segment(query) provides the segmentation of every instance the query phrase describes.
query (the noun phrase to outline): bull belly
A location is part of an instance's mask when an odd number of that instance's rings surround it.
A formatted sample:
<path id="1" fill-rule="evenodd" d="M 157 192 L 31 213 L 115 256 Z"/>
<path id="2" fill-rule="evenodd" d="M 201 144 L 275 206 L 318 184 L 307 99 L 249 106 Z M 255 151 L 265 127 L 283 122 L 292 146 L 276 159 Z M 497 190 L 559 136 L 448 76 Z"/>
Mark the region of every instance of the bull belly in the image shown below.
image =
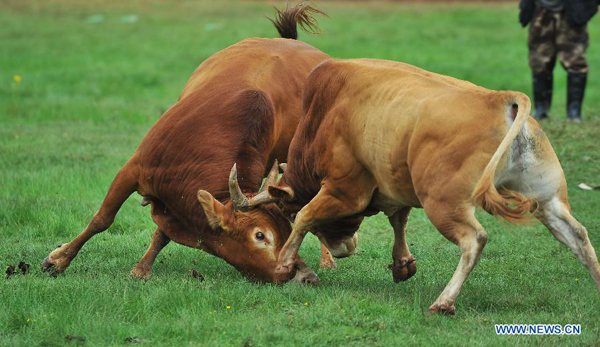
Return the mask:
<path id="1" fill-rule="evenodd" d="M 371 202 L 368 208 L 374 208 L 385 213 L 387 216 L 391 216 L 401 209 L 408 207 L 422 207 L 418 199 L 414 193 L 414 191 L 401 193 L 402 192 L 395 192 L 396 194 L 391 193 L 386 194 L 378 190 L 374 194 Z"/>

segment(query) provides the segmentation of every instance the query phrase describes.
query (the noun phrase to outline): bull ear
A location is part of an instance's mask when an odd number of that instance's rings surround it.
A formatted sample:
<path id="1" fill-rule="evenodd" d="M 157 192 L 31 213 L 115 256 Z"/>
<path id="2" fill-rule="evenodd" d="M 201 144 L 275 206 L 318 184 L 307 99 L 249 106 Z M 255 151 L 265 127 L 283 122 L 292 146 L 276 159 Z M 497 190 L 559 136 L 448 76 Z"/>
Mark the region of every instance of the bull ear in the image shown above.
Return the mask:
<path id="1" fill-rule="evenodd" d="M 212 229 L 216 230 L 220 228 L 228 232 L 227 222 L 229 214 L 226 207 L 217 200 L 208 192 L 204 190 L 198 190 L 197 197 L 202 206 L 207 218 L 209 224 Z"/>
<path id="2" fill-rule="evenodd" d="M 284 200 L 293 201 L 295 198 L 295 194 L 292 188 L 286 185 L 282 186 L 269 186 L 268 189 L 269 195 L 278 200 Z"/>

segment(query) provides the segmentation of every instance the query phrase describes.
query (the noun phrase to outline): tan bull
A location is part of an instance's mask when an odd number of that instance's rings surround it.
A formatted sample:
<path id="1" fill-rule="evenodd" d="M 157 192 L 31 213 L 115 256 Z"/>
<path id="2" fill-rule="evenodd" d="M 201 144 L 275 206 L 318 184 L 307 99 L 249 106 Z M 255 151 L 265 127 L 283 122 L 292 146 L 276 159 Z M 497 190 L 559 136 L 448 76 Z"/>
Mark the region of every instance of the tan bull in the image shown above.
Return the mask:
<path id="1" fill-rule="evenodd" d="M 277 273 L 293 273 L 302 240 L 308 231 L 314 232 L 336 257 L 350 256 L 356 248 L 356 232 L 363 217 L 382 211 L 388 216 L 395 233 L 393 276 L 396 281 L 406 280 L 416 272 L 416 266 L 405 239 L 406 222 L 411 208 L 421 207 L 442 235 L 461 248 L 462 256 L 453 277 L 429 310 L 453 314 L 455 301 L 464 282 L 478 261 L 487 240 L 487 234 L 475 217 L 476 208 L 481 207 L 490 213 L 515 223 L 526 221 L 533 213 L 559 241 L 567 245 L 586 267 L 600 291 L 600 266 L 586 230 L 571 214 L 564 174 L 551 145 L 536 121 L 529 117 L 530 102 L 526 95 L 517 92 L 489 90 L 457 79 L 428 72 L 406 64 L 380 60 L 331 60 L 323 63 L 311 73 L 304 92 L 304 114 L 290 147 L 287 169 L 279 183 L 245 203 L 249 207 L 265 202 L 280 201 L 286 214 L 295 219 L 292 234 L 281 251 Z"/>

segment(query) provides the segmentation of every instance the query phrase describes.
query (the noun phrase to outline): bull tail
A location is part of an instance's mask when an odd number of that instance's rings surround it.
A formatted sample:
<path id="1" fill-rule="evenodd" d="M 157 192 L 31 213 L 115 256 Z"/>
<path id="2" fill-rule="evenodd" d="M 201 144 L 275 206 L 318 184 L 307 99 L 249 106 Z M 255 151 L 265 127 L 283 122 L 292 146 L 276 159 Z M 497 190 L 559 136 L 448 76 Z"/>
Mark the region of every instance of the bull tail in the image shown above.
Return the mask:
<path id="1" fill-rule="evenodd" d="M 492 215 L 503 218 L 511 223 L 522 224 L 529 222 L 530 218 L 529 212 L 533 210 L 537 204 L 536 202 L 519 192 L 503 188 L 499 191 L 495 186 L 495 176 L 499 162 L 522 130 L 528 118 L 531 108 L 531 103 L 528 97 L 522 93 L 512 92 L 508 92 L 506 105 L 508 116 L 514 120 L 510 128 L 485 168 L 481 177 L 476 186 L 472 195 L 472 200 L 475 205 L 479 206 Z"/>
<path id="2" fill-rule="evenodd" d="M 275 9 L 276 12 L 275 19 L 268 18 L 273 24 L 282 38 L 292 39 L 297 40 L 298 36 L 297 27 L 300 26 L 303 31 L 307 33 L 320 33 L 316 19 L 312 16 L 315 14 L 320 14 L 327 16 L 325 13 L 303 2 L 291 8 L 288 6 L 283 10 Z"/>

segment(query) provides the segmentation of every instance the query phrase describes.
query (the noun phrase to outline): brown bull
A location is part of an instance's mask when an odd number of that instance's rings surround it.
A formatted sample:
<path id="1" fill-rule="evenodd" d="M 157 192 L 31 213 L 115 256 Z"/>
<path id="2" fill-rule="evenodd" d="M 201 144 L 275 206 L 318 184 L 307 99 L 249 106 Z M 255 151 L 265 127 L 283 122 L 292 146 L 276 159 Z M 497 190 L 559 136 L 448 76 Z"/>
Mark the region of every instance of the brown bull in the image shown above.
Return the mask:
<path id="1" fill-rule="evenodd" d="M 405 240 L 405 229 L 411 207 L 422 207 L 431 221 L 443 236 L 460 247 L 462 254 L 458 267 L 449 283 L 429 310 L 433 312 L 455 313 L 454 303 L 462 285 L 478 261 L 488 236 L 475 217 L 476 206 L 511 222 L 523 222 L 533 213 L 559 241 L 567 245 L 586 267 L 600 290 L 600 266 L 586 230 L 571 214 L 564 174 L 550 143 L 534 119 L 529 118 L 530 102 L 526 95 L 515 92 L 488 90 L 460 80 L 428 72 L 406 64 L 386 60 L 328 60 L 313 70 L 305 88 L 303 117 L 290 147 L 287 169 L 279 183 L 247 202 L 247 206 L 279 200 L 288 215 L 295 219 L 293 231 L 280 254 L 277 272 L 283 274 L 293 272 L 302 240 L 309 230 L 316 234 L 336 257 L 352 255 L 356 246 L 355 233 L 363 216 L 383 211 L 389 218 L 395 233 L 393 252 L 393 277 L 396 282 L 406 280 L 416 272 L 416 265 Z"/>
<path id="2" fill-rule="evenodd" d="M 148 250 L 130 274 L 149 279 L 152 265 L 157 255 L 171 240 L 187 246 L 204 250 L 227 261 L 246 276 L 259 281 L 281 282 L 288 279 L 287 274 L 275 274 L 277 256 L 291 230 L 289 223 L 274 204 L 269 205 L 244 213 L 235 208 L 235 201 L 258 191 L 264 175 L 275 161 L 286 161 L 287 151 L 300 117 L 302 89 L 311 70 L 329 56 L 309 45 L 297 40 L 297 25 L 310 29 L 316 28 L 311 13 L 320 12 L 308 6 L 301 5 L 279 13 L 274 23 L 282 39 L 253 38 L 244 40 L 213 55 L 197 68 L 187 83 L 178 102 L 167 111 L 147 133 L 136 152 L 116 176 L 100 208 L 86 228 L 73 240 L 50 253 L 42 265 L 54 274 L 64 271 L 87 241 L 110 226 L 124 201 L 135 191 L 143 196 L 142 205 L 152 204 L 152 217 L 157 226 Z M 227 176 L 234 162 L 242 175 L 238 186 L 229 186 Z M 301 265 L 299 280 L 316 281 L 316 276 L 308 267 Z M 323 252 L 322 263 L 335 265 L 329 253 Z M 276 179 L 277 164 L 270 180 Z"/>

